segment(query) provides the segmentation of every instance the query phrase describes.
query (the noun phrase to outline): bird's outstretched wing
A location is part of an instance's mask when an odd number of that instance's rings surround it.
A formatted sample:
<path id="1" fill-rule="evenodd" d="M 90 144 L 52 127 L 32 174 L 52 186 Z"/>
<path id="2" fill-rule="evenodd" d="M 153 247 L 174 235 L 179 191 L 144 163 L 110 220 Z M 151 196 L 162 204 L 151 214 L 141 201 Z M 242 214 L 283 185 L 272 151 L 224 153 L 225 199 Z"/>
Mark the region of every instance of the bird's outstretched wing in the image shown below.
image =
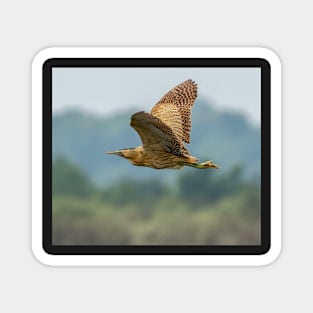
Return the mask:
<path id="1" fill-rule="evenodd" d="M 151 114 L 156 117 L 163 121 L 166 125 L 170 127 L 175 134 L 178 139 L 187 143 L 191 142 L 190 141 L 191 119 L 191 109 L 194 103 L 197 96 L 197 86 L 195 82 L 189 79 L 173 88 L 161 98 L 157 104 L 151 109 Z"/>
<path id="2" fill-rule="evenodd" d="M 130 125 L 136 130 L 140 137 L 142 141 L 143 146 L 147 148 L 154 149 L 162 149 L 170 153 L 180 156 L 188 156 L 189 154 L 188 150 L 184 146 L 182 142 L 176 136 L 172 129 L 168 126 L 161 120 L 157 117 L 145 112 L 141 111 L 136 113 L 131 116 L 131 120 Z"/>

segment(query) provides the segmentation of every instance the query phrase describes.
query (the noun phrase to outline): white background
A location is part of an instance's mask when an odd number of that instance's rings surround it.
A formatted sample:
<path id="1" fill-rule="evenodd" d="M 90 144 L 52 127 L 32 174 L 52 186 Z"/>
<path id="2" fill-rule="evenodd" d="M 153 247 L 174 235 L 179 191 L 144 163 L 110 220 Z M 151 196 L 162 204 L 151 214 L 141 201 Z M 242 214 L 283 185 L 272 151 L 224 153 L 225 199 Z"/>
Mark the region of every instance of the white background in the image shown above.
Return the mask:
<path id="1" fill-rule="evenodd" d="M 308 312 L 312 310 L 312 222 L 313 218 L 312 193 L 312 98 L 312 6 L 309 1 L 288 2 L 284 1 L 142 1 L 28 1 L 2 1 L 0 5 L 1 70 L 0 75 L 1 160 L 0 164 L 1 200 L 0 210 L 1 278 L 0 283 L 1 291 L 0 312 L 223 312 L 276 312 L 295 311 Z M 42 265 L 33 258 L 31 248 L 31 61 L 36 52 L 45 46 L 126 46 L 162 45 L 225 46 L 261 46 L 271 48 L 280 56 L 283 66 L 283 250 L 278 260 L 269 266 L 256 268 L 239 267 L 217 268 L 53 268 Z"/>

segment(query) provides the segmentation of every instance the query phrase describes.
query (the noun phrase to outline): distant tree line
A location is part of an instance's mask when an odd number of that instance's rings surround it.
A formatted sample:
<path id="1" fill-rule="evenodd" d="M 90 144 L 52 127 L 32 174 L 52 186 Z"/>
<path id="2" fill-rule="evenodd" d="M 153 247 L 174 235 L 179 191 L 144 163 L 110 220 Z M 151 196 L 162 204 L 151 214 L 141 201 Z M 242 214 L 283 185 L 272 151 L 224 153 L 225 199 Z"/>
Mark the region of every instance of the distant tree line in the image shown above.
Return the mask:
<path id="1" fill-rule="evenodd" d="M 246 181 L 243 176 L 243 167 L 237 164 L 221 175 L 214 170 L 191 170 L 183 171 L 179 177 L 173 188 L 158 181 L 151 179 L 143 181 L 139 181 L 129 178 L 104 188 L 99 187 L 92 183 L 84 172 L 77 166 L 63 158 L 58 158 L 53 163 L 53 193 L 55 196 L 60 195 L 71 195 L 79 198 L 83 198 L 97 195 L 104 201 L 120 206 L 130 203 L 135 202 L 140 205 L 147 204 L 151 204 L 163 197 L 169 197 L 174 196 L 179 198 L 183 201 L 196 208 L 206 204 L 216 202 L 228 196 L 234 195 L 246 189 L 253 189 L 258 190 L 258 184 L 250 181 Z"/>

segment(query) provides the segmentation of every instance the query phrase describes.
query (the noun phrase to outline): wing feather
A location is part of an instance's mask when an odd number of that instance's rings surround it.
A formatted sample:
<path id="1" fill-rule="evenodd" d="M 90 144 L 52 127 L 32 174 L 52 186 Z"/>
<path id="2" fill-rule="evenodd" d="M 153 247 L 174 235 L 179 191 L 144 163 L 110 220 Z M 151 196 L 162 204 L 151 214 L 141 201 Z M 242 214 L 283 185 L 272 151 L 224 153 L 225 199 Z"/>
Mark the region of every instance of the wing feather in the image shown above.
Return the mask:
<path id="1" fill-rule="evenodd" d="M 197 96 L 197 86 L 195 82 L 189 79 L 182 83 L 172 89 L 162 97 L 156 105 L 152 108 L 151 113 L 154 116 L 160 119 L 173 130 L 177 138 L 187 143 L 191 142 L 190 141 L 191 119 L 191 109 L 194 103 Z"/>
<path id="2" fill-rule="evenodd" d="M 164 150 L 167 152 L 180 156 L 185 156 L 190 155 L 188 151 L 177 137 L 170 127 L 166 125 L 163 121 L 156 117 L 148 113 L 142 111 L 136 113 L 131 116 L 131 120 L 130 124 L 136 131 L 139 135 L 142 141 L 143 146 L 147 148 L 154 146 L 154 148 L 159 148 Z"/>

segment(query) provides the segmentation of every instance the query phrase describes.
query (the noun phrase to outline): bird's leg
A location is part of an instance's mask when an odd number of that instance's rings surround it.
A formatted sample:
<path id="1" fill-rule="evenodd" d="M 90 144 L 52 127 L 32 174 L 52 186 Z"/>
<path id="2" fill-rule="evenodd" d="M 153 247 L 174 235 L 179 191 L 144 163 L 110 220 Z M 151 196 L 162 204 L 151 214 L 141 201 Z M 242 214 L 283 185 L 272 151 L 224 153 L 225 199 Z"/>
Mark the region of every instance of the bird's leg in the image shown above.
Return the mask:
<path id="1" fill-rule="evenodd" d="M 210 160 L 205 162 L 199 163 L 185 163 L 186 166 L 189 166 L 201 169 L 213 168 L 218 169 L 221 167 L 216 164 L 212 162 L 214 161 Z"/>

